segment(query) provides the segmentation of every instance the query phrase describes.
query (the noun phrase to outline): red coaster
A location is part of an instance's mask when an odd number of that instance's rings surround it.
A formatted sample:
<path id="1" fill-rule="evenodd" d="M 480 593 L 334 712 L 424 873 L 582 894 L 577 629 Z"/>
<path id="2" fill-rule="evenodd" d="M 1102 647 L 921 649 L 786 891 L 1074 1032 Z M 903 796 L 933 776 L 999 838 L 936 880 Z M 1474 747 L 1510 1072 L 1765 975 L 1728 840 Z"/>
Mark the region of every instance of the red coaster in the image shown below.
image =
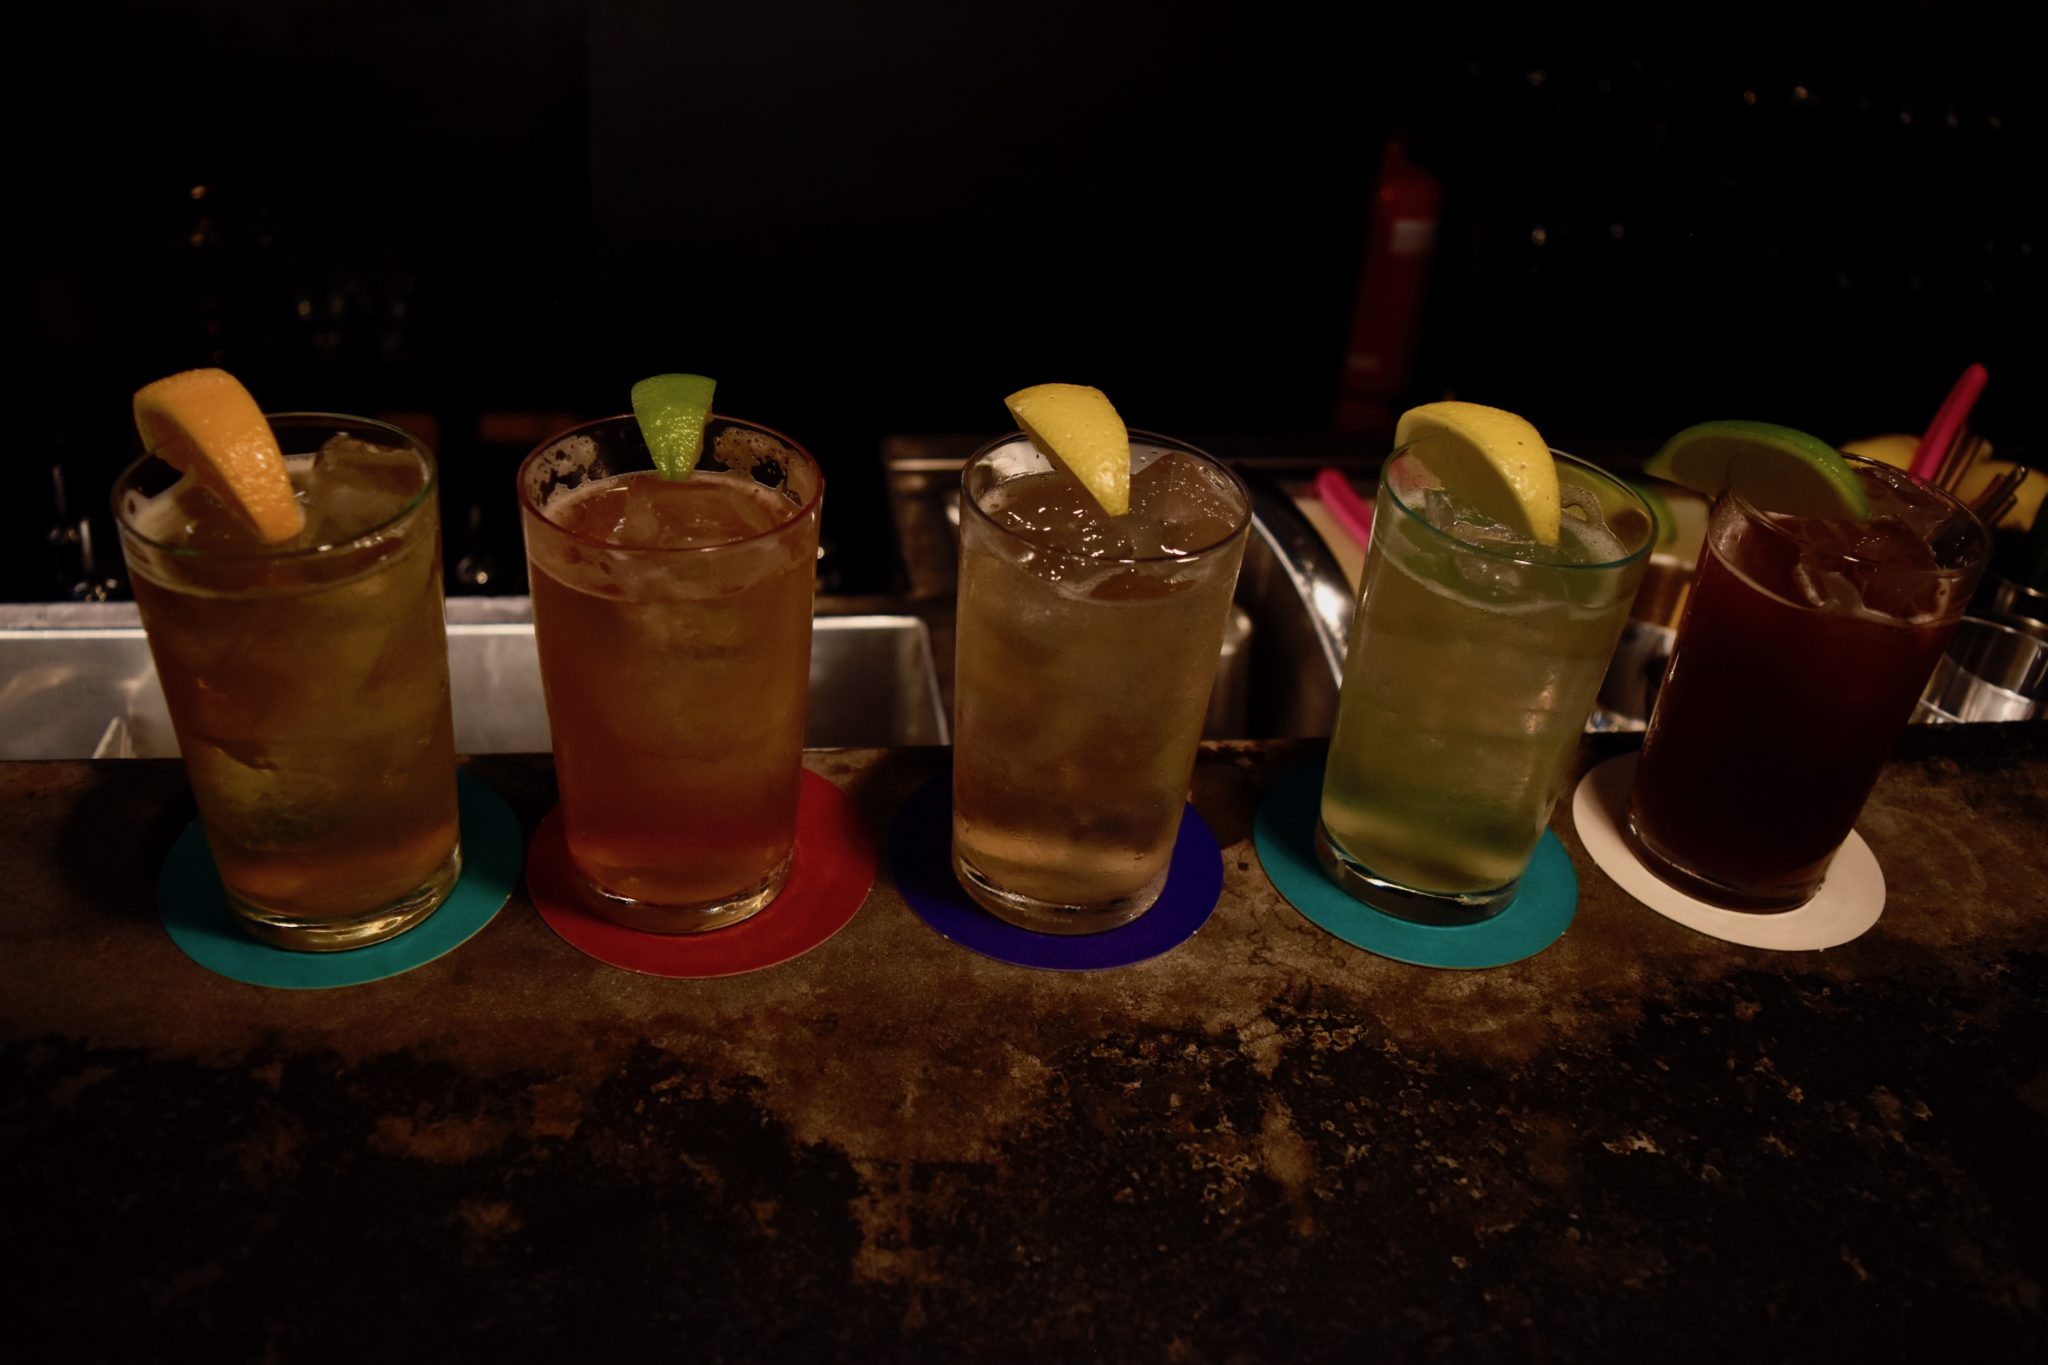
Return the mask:
<path id="1" fill-rule="evenodd" d="M 831 782 L 806 770 L 800 784 L 795 850 L 790 876 L 775 900 L 751 918 L 730 927 L 697 934 L 664 935 L 632 930 L 594 915 L 578 904 L 576 874 L 568 855 L 559 806 L 544 817 L 531 843 L 526 870 L 528 896 L 551 929 L 571 946 L 607 964 L 635 972 L 669 978 L 700 979 L 742 974 L 791 961 L 825 942 L 853 918 L 874 882 L 877 854 L 851 800 Z"/>

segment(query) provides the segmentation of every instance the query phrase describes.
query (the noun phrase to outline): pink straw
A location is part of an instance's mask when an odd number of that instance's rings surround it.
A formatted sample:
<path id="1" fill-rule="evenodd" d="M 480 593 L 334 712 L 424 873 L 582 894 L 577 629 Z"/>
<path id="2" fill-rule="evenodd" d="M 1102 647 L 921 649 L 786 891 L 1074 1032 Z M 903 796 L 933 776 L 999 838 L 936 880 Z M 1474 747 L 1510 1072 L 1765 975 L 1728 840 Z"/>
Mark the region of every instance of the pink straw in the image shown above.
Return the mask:
<path id="1" fill-rule="evenodd" d="M 1932 480 L 1946 452 L 1969 415 L 1988 380 L 1988 372 L 1981 363 L 1971 363 L 1955 383 L 1919 443 L 1910 466 L 1910 474 L 1924 480 Z"/>
<path id="2" fill-rule="evenodd" d="M 1325 468 L 1318 473 L 1314 481 L 1314 490 L 1339 526 L 1356 541 L 1362 551 L 1369 545 L 1374 513 L 1374 505 L 1361 499 L 1346 477 L 1334 468 Z"/>

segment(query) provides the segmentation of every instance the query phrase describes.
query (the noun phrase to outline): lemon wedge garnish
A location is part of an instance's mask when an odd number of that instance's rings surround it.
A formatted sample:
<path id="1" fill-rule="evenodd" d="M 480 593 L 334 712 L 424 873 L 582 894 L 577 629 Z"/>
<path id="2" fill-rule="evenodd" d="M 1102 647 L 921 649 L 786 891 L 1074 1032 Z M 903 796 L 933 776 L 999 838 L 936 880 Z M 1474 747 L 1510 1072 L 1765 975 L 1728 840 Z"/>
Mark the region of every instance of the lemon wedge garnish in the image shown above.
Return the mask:
<path id="1" fill-rule="evenodd" d="M 1528 421 L 1508 411 L 1468 402 L 1444 401 L 1409 409 L 1400 419 L 1396 431 L 1396 447 L 1415 446 L 1415 457 L 1441 481 L 1448 495 L 1504 526 L 1547 547 L 1558 544 L 1561 508 L 1555 463 L 1543 438 Z"/>
<path id="2" fill-rule="evenodd" d="M 1131 470 L 1129 439 L 1126 426 L 1105 395 L 1093 387 L 1054 383 L 1025 388 L 1005 398 L 1007 409 L 1036 447 L 1075 477 L 1111 517 L 1128 513 Z"/>
<path id="3" fill-rule="evenodd" d="M 134 395 L 132 414 L 145 450 L 195 479 L 269 544 L 287 541 L 304 530 L 304 510 L 298 502 L 277 441 L 257 404 L 240 382 L 224 370 L 208 368 L 181 372 L 148 384 Z"/>

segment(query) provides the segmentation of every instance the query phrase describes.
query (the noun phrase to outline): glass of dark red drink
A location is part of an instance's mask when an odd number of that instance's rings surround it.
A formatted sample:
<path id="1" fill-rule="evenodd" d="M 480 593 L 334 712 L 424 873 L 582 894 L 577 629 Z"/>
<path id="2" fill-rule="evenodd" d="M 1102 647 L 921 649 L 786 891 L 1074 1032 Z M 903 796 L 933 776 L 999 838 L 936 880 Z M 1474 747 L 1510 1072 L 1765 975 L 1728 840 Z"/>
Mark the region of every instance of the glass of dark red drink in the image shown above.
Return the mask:
<path id="1" fill-rule="evenodd" d="M 1849 458 L 1869 501 L 1869 521 L 1774 514 L 1752 505 L 1731 487 L 1712 509 L 1706 543 L 1635 779 L 1627 825 L 1639 851 L 1658 876 L 1689 894 L 1732 909 L 1789 910 L 1811 899 L 1851 829 L 1968 600 L 1989 554 L 1990 537 L 1976 517 L 1944 492 L 1880 463 Z"/>

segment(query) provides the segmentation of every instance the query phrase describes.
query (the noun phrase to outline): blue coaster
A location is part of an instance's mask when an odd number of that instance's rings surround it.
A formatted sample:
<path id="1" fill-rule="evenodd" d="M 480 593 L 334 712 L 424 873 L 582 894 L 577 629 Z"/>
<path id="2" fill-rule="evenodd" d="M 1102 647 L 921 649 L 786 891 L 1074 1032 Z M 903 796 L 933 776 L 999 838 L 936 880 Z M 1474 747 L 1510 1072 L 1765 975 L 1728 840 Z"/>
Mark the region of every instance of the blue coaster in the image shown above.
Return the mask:
<path id="1" fill-rule="evenodd" d="M 984 956 L 1018 966 L 1061 971 L 1093 971 L 1130 965 L 1156 957 L 1192 937 L 1207 920 L 1219 901 L 1223 882 L 1222 853 L 1210 829 L 1191 805 L 1185 807 L 1171 858 L 1166 885 L 1156 903 L 1131 923 L 1094 935 L 1058 935 L 1028 931 L 996 918 L 971 900 L 957 882 L 951 863 L 951 776 L 937 777 L 918 789 L 900 809 L 889 833 L 888 852 L 892 879 L 915 914 L 941 936 Z"/>
<path id="2" fill-rule="evenodd" d="M 193 821 L 174 843 L 159 874 L 159 911 L 172 940 L 194 961 L 220 975 L 249 984 L 286 989 L 319 989 L 362 984 L 405 972 L 445 955 L 481 930 L 507 901 L 522 872 L 522 838 L 518 821 L 504 801 L 481 780 L 459 769 L 457 779 L 463 869 L 448 899 L 423 922 L 392 939 L 358 949 L 314 953 L 275 948 L 253 939 L 236 925 L 198 820 Z"/>
<path id="3" fill-rule="evenodd" d="M 1506 965 L 1534 955 L 1559 939 L 1575 915 L 1578 882 L 1569 857 L 1554 833 L 1546 829 L 1514 900 L 1496 916 L 1474 924 L 1447 926 L 1428 925 L 1391 915 L 1358 901 L 1330 880 L 1319 862 L 1314 844 L 1325 765 L 1319 760 L 1288 772 L 1267 794 L 1255 816 L 1254 843 L 1266 873 L 1280 894 L 1304 917 L 1347 943 L 1398 961 L 1430 967 L 1473 969 Z"/>

